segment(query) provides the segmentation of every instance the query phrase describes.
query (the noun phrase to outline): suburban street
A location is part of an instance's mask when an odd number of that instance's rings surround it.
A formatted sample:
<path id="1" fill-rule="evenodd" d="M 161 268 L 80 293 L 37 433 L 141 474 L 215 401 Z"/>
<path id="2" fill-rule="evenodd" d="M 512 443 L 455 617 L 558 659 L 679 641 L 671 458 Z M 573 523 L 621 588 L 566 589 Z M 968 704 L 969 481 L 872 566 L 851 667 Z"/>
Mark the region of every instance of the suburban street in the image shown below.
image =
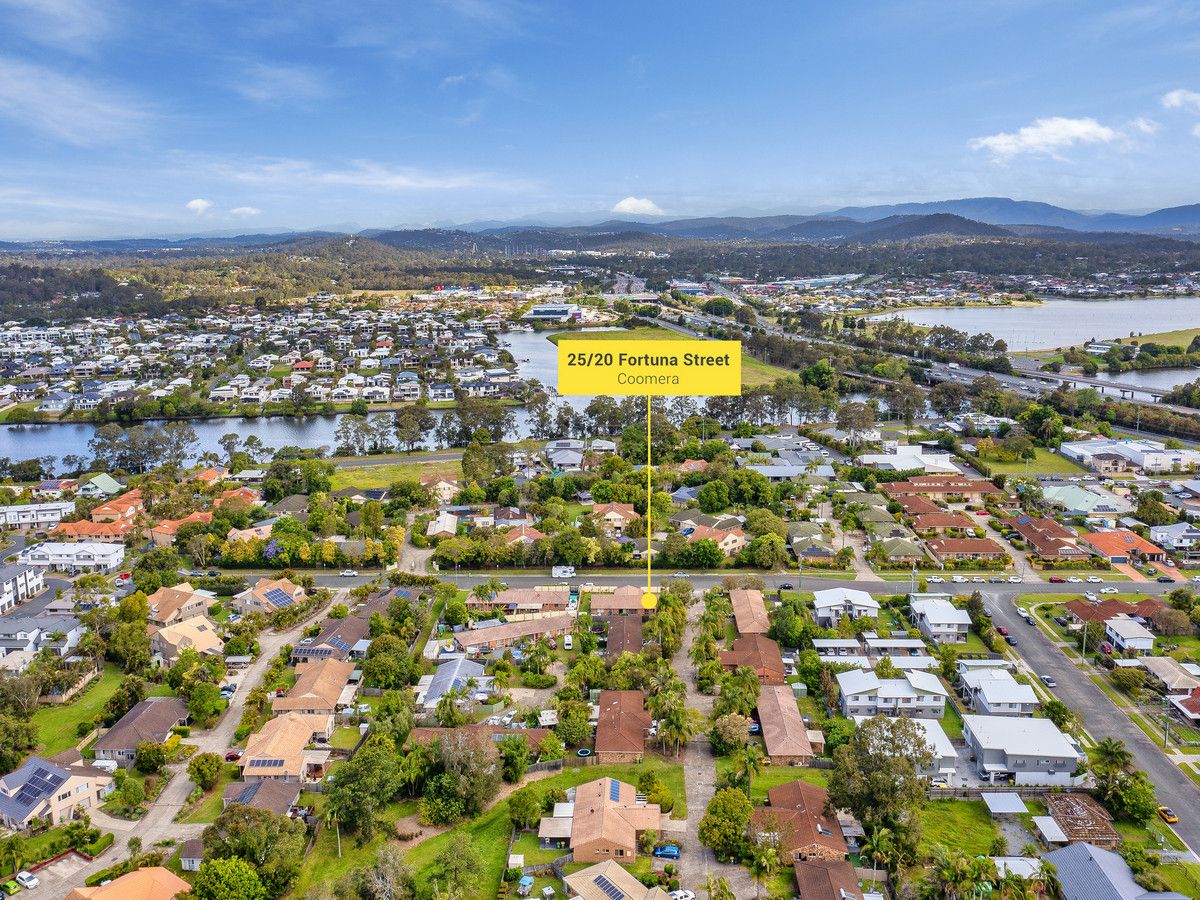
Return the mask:
<path id="1" fill-rule="evenodd" d="M 1133 754 L 1138 766 L 1148 774 L 1154 783 L 1161 802 L 1170 804 L 1183 813 L 1173 829 L 1193 851 L 1200 847 L 1200 822 L 1195 813 L 1200 807 L 1200 792 L 1189 778 L 1129 719 L 1079 667 L 1056 647 L 1039 627 L 1028 625 L 1016 612 L 1016 598 L 1013 593 L 984 590 L 983 595 L 996 624 L 1006 626 L 1018 641 L 1017 651 L 1037 675 L 1050 675 L 1058 684 L 1051 692 L 1078 713 L 1089 733 L 1097 740 L 1110 737 L 1124 741 Z M 1170 590 L 1171 585 L 1158 585 L 1154 586 Z M 1063 585 L 1045 585 L 1059 589 Z M 1153 585 L 1139 585 L 1140 590 Z M 1039 587 L 1038 593 L 1048 593 Z"/>

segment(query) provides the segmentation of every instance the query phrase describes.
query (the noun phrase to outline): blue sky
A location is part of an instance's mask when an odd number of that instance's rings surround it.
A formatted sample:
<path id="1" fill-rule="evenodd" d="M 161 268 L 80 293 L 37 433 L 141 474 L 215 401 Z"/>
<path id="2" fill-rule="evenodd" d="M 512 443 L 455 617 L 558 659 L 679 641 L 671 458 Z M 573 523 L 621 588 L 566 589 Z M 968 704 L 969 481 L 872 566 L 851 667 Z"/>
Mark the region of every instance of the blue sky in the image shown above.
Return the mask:
<path id="1" fill-rule="evenodd" d="M 1146 209 L 1200 201 L 1200 4 L 1190 0 L 1002 0 L 733 4 L 725 0 L 596 3 L 530 0 L 395 0 L 391 2 L 50 0 L 0 0 L 0 238 L 81 237 L 293 228 L 443 224 L 486 219 L 595 220 L 615 213 L 714 214 L 760 210 L 808 212 L 854 204 L 993 195 L 1042 200 L 1081 209 Z"/>

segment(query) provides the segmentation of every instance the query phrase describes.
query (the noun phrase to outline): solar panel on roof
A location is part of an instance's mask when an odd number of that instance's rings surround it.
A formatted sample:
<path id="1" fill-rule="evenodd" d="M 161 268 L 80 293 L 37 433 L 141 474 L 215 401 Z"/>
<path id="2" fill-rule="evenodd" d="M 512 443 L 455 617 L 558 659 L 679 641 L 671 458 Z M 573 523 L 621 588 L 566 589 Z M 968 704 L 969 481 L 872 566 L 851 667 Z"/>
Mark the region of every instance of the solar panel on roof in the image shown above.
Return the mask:
<path id="1" fill-rule="evenodd" d="M 594 879 L 594 884 L 602 890 L 605 895 L 615 900 L 622 900 L 624 897 L 624 892 L 619 888 L 604 875 L 597 875 Z"/>
<path id="2" fill-rule="evenodd" d="M 249 762 L 249 767 L 254 768 L 284 766 L 284 759 L 254 759 Z"/>
<path id="3" fill-rule="evenodd" d="M 351 650 L 351 645 L 340 637 L 335 636 L 328 641 L 334 647 L 340 650 L 348 652 Z"/>
<path id="4" fill-rule="evenodd" d="M 610 799 L 618 802 L 620 793 L 620 783 L 615 780 L 610 780 Z"/>
<path id="5" fill-rule="evenodd" d="M 286 592 L 279 588 L 272 588 L 265 593 L 265 598 L 277 607 L 284 607 L 292 605 L 294 602 L 293 598 Z"/>
<path id="6" fill-rule="evenodd" d="M 319 657 L 330 656 L 334 651 L 330 648 L 299 648 L 293 651 L 295 656 Z"/>

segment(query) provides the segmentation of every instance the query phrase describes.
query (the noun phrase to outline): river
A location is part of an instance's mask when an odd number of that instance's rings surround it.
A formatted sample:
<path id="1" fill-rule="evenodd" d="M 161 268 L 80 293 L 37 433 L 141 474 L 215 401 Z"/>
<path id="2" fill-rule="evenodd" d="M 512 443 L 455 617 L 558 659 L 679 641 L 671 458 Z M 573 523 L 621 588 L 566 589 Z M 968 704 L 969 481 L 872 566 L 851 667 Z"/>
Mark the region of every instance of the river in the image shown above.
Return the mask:
<path id="1" fill-rule="evenodd" d="M 217 442 L 224 435 L 233 431 L 244 438 L 254 434 L 268 447 L 278 448 L 291 445 L 332 450 L 336 442 L 335 435 L 341 416 L 231 418 L 189 420 L 198 438 L 197 454 L 212 451 L 224 455 Z M 98 426 L 82 423 L 65 423 L 44 425 L 0 426 L 0 456 L 16 460 L 53 456 L 60 460 L 67 455 L 91 456 L 87 445 Z M 524 379 L 536 379 L 549 388 L 557 386 L 557 347 L 547 339 L 548 332 L 515 332 L 501 336 L 501 345 L 517 359 L 520 373 Z M 515 408 L 519 436 L 527 436 L 527 417 L 524 408 Z M 589 401 L 588 397 L 560 398 L 580 410 Z M 374 415 L 392 415 L 381 412 Z"/>
<path id="2" fill-rule="evenodd" d="M 947 326 L 973 334 L 986 332 L 1007 342 L 1010 351 L 1023 351 L 1073 346 L 1096 340 L 1114 339 L 1194 327 L 1200 319 L 1200 296 L 1127 300 L 1093 300 L 1049 299 L 1036 306 L 921 308 L 888 313 L 885 317 L 898 317 L 922 326 Z"/>

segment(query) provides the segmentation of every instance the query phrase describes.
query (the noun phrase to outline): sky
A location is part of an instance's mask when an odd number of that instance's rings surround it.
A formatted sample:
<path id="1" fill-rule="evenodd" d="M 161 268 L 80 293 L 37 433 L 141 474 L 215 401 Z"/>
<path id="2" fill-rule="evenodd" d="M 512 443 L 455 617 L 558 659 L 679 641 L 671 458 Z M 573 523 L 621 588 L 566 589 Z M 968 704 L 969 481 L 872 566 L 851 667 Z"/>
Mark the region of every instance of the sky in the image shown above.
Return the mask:
<path id="1" fill-rule="evenodd" d="M 1200 202 L 1200 4 L 1193 0 L 922 0 L 732 4 L 724 0 L 605 2 L 522 0 L 255 0 L 0 0 L 0 239 L 76 238 L 439 225 L 485 221 L 592 222 L 623 215 L 679 216 L 823 211 L 843 206 L 973 196 L 1008 196 L 1088 210 L 1143 210 Z"/>

